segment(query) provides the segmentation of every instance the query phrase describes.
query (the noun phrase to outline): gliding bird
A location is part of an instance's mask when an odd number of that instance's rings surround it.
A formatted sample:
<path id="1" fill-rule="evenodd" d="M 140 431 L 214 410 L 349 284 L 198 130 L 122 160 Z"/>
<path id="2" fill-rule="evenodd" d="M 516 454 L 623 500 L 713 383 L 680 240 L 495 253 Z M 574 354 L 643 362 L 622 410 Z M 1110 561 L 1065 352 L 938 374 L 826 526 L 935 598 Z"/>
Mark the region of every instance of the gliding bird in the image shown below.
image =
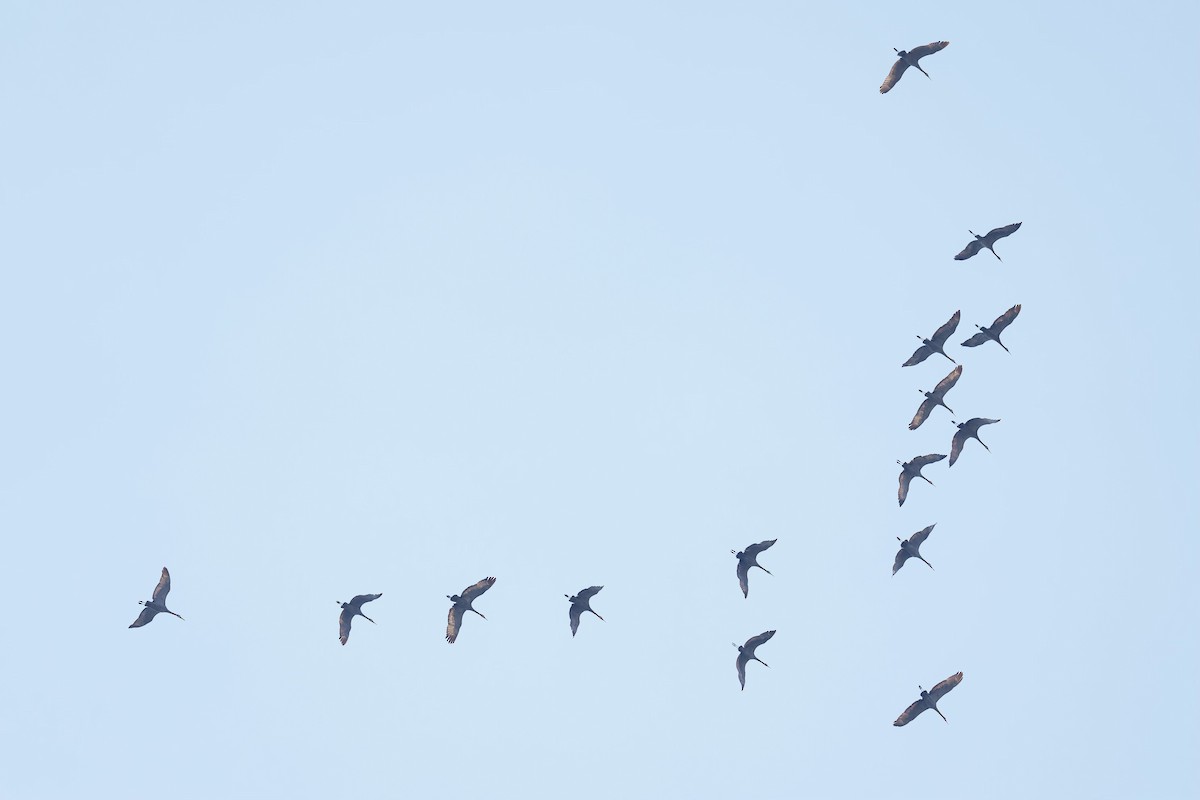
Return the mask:
<path id="1" fill-rule="evenodd" d="M 580 591 L 576 596 L 563 595 L 568 598 L 571 604 L 569 612 L 571 632 L 574 638 L 579 626 L 581 617 L 584 612 L 590 612 L 602 620 L 604 619 L 590 607 L 590 599 L 604 587 L 600 586 L 593 586 Z"/>
<path id="2" fill-rule="evenodd" d="M 960 345 L 967 347 L 976 347 L 990 340 L 996 341 L 1006 352 L 1010 352 L 1000 339 L 1000 335 L 1015 319 L 1021 310 L 1021 303 L 1010 308 L 996 319 L 991 326 L 975 326 L 980 330 Z"/>
<path id="3" fill-rule="evenodd" d="M 362 604 L 378 599 L 383 593 L 354 596 L 347 604 L 337 601 L 342 609 L 339 619 L 339 638 L 342 645 L 347 643 L 351 628 L 352 619 L 356 616 L 362 616 L 369 621 L 375 624 L 374 620 L 366 616 L 361 610 Z"/>
<path id="4" fill-rule="evenodd" d="M 896 537 L 901 543 L 900 551 L 896 554 L 893 569 L 893 577 L 909 558 L 916 557 L 925 563 L 932 569 L 932 565 L 921 556 L 919 549 L 922 543 L 926 540 L 937 523 L 915 533 L 907 541 Z"/>
<path id="5" fill-rule="evenodd" d="M 944 396 L 956 383 L 960 377 L 963 369 L 962 365 L 958 365 L 944 378 L 939 382 L 931 392 L 922 392 L 926 398 L 920 405 L 908 427 L 912 431 L 919 427 L 938 404 L 946 408 L 950 413 L 954 413 L 944 402 Z"/>
<path id="6" fill-rule="evenodd" d="M 496 581 L 496 577 L 488 577 L 463 590 L 462 595 L 446 596 L 454 603 L 449 611 L 446 634 L 446 641 L 453 644 L 456 640 L 463 621 L 463 616 L 466 611 L 472 611 L 486 620 L 485 616 L 473 608 L 472 602 L 491 587 Z"/>
<path id="7" fill-rule="evenodd" d="M 970 234 L 976 238 L 971 242 L 959 253 L 953 259 L 963 261 L 972 257 L 985 247 L 992 252 L 997 259 L 1003 261 L 994 250 L 994 245 L 999 239 L 1007 237 L 1018 230 L 1023 223 L 1020 222 L 993 229 L 983 237 L 969 230 Z"/>
<path id="8" fill-rule="evenodd" d="M 736 662 L 738 675 L 742 690 L 744 690 L 745 682 L 745 671 L 747 663 L 752 660 L 761 663 L 765 666 L 769 666 L 755 655 L 755 649 L 773 637 L 776 631 L 770 630 L 748 639 L 743 646 L 734 645 L 740 651 Z"/>
<path id="9" fill-rule="evenodd" d="M 953 467 L 968 439 L 974 438 L 990 452 L 990 448 L 979 438 L 978 431 L 983 425 L 998 423 L 999 419 L 973 418 L 964 423 L 957 423 L 957 432 L 953 435 L 949 466 Z"/>
<path id="10" fill-rule="evenodd" d="M 748 570 L 752 567 L 757 567 L 770 574 L 769 570 L 761 566 L 756 559 L 758 554 L 774 545 L 777 540 L 769 540 L 750 545 L 740 552 L 731 550 L 738 558 L 737 575 L 744 597 L 748 597 Z"/>
<path id="11" fill-rule="evenodd" d="M 911 481 L 918 477 L 933 485 L 932 481 L 921 474 L 921 469 L 928 464 L 935 463 L 947 457 L 943 454 L 929 454 L 916 457 L 907 462 L 895 462 L 903 467 L 899 479 L 898 499 L 901 507 L 905 501 Z"/>
<path id="12" fill-rule="evenodd" d="M 944 49 L 950 43 L 947 41 L 940 41 L 916 47 L 908 51 L 902 51 L 894 49 L 898 57 L 885 80 L 879 89 L 880 93 L 886 93 L 896 85 L 908 67 L 913 67 L 917 69 L 928 78 L 931 77 L 918 64 L 920 59 Z"/>
<path id="13" fill-rule="evenodd" d="M 939 683 L 927 692 L 920 687 L 920 699 L 911 704 L 894 722 L 894 726 L 904 726 L 910 722 L 927 709 L 933 709 L 948 723 L 944 715 L 937 707 L 937 702 L 946 694 L 962 682 L 963 676 L 961 671 Z"/>
<path id="14" fill-rule="evenodd" d="M 952 317 L 942 326 L 937 329 L 931 338 L 927 339 L 917 336 L 923 343 L 901 367 L 911 366 L 922 362 L 935 352 L 941 354 L 953 363 L 957 363 L 945 353 L 943 346 L 956 329 L 960 320 L 960 311 L 956 311 Z"/>
<path id="15" fill-rule="evenodd" d="M 145 606 L 139 616 L 128 628 L 134 628 L 146 625 L 159 613 L 167 613 L 183 619 L 180 615 L 169 610 L 165 605 L 166 599 L 171 587 L 170 576 L 167 568 L 163 567 L 160 580 L 154 590 L 150 601 L 138 601 L 139 605 Z"/>

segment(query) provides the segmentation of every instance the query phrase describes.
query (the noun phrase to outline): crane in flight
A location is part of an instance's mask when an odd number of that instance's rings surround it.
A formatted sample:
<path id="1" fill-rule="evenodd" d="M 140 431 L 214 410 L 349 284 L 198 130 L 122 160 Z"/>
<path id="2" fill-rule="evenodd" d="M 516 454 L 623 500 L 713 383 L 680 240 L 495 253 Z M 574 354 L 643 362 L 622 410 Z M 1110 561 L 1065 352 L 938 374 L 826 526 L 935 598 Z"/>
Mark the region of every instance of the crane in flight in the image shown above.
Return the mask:
<path id="1" fill-rule="evenodd" d="M 777 540 L 769 540 L 748 546 L 742 551 L 730 551 L 736 555 L 738 562 L 736 572 L 744 597 L 748 597 L 748 573 L 750 568 L 757 567 L 770 575 L 771 573 L 757 562 L 757 555 L 775 544 Z"/>
<path id="2" fill-rule="evenodd" d="M 150 601 L 138 601 L 139 605 L 145 606 L 138 617 L 128 628 L 136 628 L 146 625 L 159 613 L 167 613 L 184 620 L 181 616 L 166 607 L 166 599 L 171 587 L 171 579 L 167 569 L 164 565 L 161 575 L 160 580 L 154 590 Z"/>
<path id="3" fill-rule="evenodd" d="M 757 661 L 765 666 L 769 666 L 755 655 L 755 649 L 772 638 L 777 631 L 771 630 L 749 638 L 743 646 L 734 645 L 739 652 L 736 663 L 739 680 L 743 691 L 745 684 L 745 669 L 750 660 Z"/>
<path id="4" fill-rule="evenodd" d="M 897 727 L 906 725 L 926 710 L 933 709 L 947 722 L 946 718 L 937 707 L 938 701 L 954 688 L 961 683 L 964 674 L 960 671 L 939 683 L 927 692 L 919 685 L 920 699 L 912 703 L 893 723 Z"/>
<path id="5" fill-rule="evenodd" d="M 898 59 L 892 67 L 879 90 L 881 94 L 887 93 L 898 83 L 904 73 L 910 66 L 917 69 L 928 78 L 930 78 L 927 72 L 919 66 L 920 59 L 937 52 L 948 46 L 949 41 L 939 41 L 912 48 L 907 51 L 898 50 L 893 48 L 897 55 Z"/>
<path id="6" fill-rule="evenodd" d="M 956 384 L 962 373 L 963 365 L 958 365 L 945 377 L 939 382 L 931 392 L 922 392 L 926 399 L 920 405 L 909 425 L 909 430 L 916 430 L 924 422 L 935 407 L 939 405 L 946 408 L 950 413 L 954 413 L 944 402 L 944 396 Z"/>
<path id="7" fill-rule="evenodd" d="M 496 577 L 487 577 L 463 590 L 462 594 L 447 596 L 453 604 L 449 611 L 446 632 L 446 641 L 452 643 L 456 642 L 463 621 L 463 617 L 466 611 L 474 612 L 486 620 L 485 616 L 473 608 L 472 602 L 489 589 L 496 581 Z"/>
<path id="8" fill-rule="evenodd" d="M 909 558 L 916 557 L 932 569 L 932 565 L 921 555 L 919 549 L 921 545 L 928 537 L 937 523 L 914 533 L 907 541 L 896 537 L 901 543 L 900 550 L 896 553 L 893 569 L 893 577 Z"/>
<path id="9" fill-rule="evenodd" d="M 967 440 L 974 438 L 990 452 L 990 448 L 979 438 L 978 433 L 980 428 L 985 425 L 997 423 L 1002 420 L 997 419 L 973 418 L 964 423 L 955 423 L 958 429 L 952 438 L 952 445 L 949 464 L 951 468 L 960 455 Z"/>
<path id="10" fill-rule="evenodd" d="M 583 613 L 589 612 L 596 616 L 603 621 L 602 617 L 590 607 L 590 599 L 596 595 L 604 586 L 592 586 L 582 590 L 573 596 L 565 595 L 571 603 L 569 611 L 570 625 L 573 638 L 579 627 L 580 621 Z"/>
<path id="11" fill-rule="evenodd" d="M 961 261 L 971 258 L 984 248 L 989 249 L 998 260 L 1002 261 L 994 249 L 994 244 L 1000 239 L 1011 235 L 1021 227 L 1020 222 L 993 229 L 983 237 L 969 230 L 974 239 L 960 252 L 953 259 Z"/>
<path id="12" fill-rule="evenodd" d="M 350 634 L 352 619 L 356 616 L 361 616 L 374 624 L 374 620 L 366 616 L 361 609 L 363 604 L 377 599 L 382 596 L 382 593 L 355 596 L 347 603 L 338 602 L 342 610 L 339 616 L 339 639 L 343 647 L 347 642 Z"/>
<path id="13" fill-rule="evenodd" d="M 965 347 L 976 347 L 990 340 L 996 341 L 1006 352 L 1010 352 L 1000 339 L 1001 334 L 1015 319 L 1022 309 L 1021 303 L 1012 307 L 995 319 L 991 326 L 974 326 L 980 330 L 968 339 L 960 344 Z"/>
<path id="14" fill-rule="evenodd" d="M 935 353 L 941 354 L 953 363 L 958 363 L 943 350 L 946 342 L 956 329 L 960 320 L 960 311 L 956 311 L 947 322 L 936 330 L 932 337 L 925 339 L 918 334 L 917 338 L 921 339 L 922 344 L 901 367 L 911 366 L 922 362 Z"/>
<path id="15" fill-rule="evenodd" d="M 906 499 L 911 481 L 918 477 L 934 486 L 933 482 L 921 474 L 921 469 L 925 466 L 947 458 L 945 454 L 928 454 L 915 457 L 907 462 L 895 462 L 903 467 L 899 477 L 899 486 L 898 493 L 899 505 L 902 506 Z"/>

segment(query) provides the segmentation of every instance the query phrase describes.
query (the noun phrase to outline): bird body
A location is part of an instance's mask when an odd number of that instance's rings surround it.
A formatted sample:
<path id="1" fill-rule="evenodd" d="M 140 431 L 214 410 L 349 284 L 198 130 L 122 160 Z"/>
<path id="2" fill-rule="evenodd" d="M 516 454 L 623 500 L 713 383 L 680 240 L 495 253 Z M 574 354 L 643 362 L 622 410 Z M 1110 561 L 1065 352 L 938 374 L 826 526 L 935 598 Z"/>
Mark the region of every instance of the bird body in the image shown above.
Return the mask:
<path id="1" fill-rule="evenodd" d="M 935 463 L 946 458 L 945 454 L 929 454 L 916 457 L 907 462 L 895 462 L 903 467 L 899 477 L 898 497 L 900 507 L 904 504 L 912 480 L 919 477 L 934 486 L 933 482 L 921 474 L 921 469 L 928 464 Z"/>
<path id="2" fill-rule="evenodd" d="M 976 347 L 990 340 L 994 341 L 1009 353 L 1008 348 L 1004 345 L 1000 338 L 1001 333 L 1015 320 L 1022 308 L 1021 304 L 1016 304 L 994 320 L 991 326 L 976 326 L 980 331 L 960 344 L 966 347 Z"/>
<path id="3" fill-rule="evenodd" d="M 987 248 L 998 260 L 1002 261 L 994 249 L 994 245 L 999 239 L 1007 237 L 1018 230 L 1021 226 L 1021 221 L 1003 227 L 992 229 L 986 236 L 981 236 L 969 230 L 970 234 L 976 238 L 953 258 L 960 261 L 969 259 L 978 253 L 982 248 Z"/>
<path id="4" fill-rule="evenodd" d="M 927 72 L 919 66 L 920 59 L 944 49 L 950 43 L 947 41 L 940 41 L 915 47 L 907 51 L 898 50 L 894 49 L 897 55 L 897 59 L 879 90 L 881 94 L 887 93 L 898 83 L 903 74 L 910 66 L 917 69 L 928 78 L 930 77 Z"/>
<path id="5" fill-rule="evenodd" d="M 893 723 L 897 727 L 906 725 L 926 710 L 931 709 L 935 711 L 947 722 L 946 718 L 937 707 L 938 701 L 959 684 L 964 677 L 961 671 L 939 683 L 927 692 L 920 687 L 920 698 L 909 706 Z"/>
<path id="6" fill-rule="evenodd" d="M 748 597 L 748 573 L 750 568 L 757 567 L 770 574 L 772 574 L 757 562 L 757 555 L 775 544 L 777 540 L 769 540 L 748 546 L 742 551 L 730 551 L 738 557 L 737 575 L 744 597 Z"/>
<path id="7" fill-rule="evenodd" d="M 932 569 L 932 565 L 921 556 L 919 549 L 921 545 L 928 537 L 935 525 L 931 525 L 916 533 L 906 540 L 897 539 L 901 542 L 900 551 L 896 554 L 893 569 L 893 576 L 899 570 L 908 559 L 914 557 L 919 559 Z"/>
<path id="8" fill-rule="evenodd" d="M 973 418 L 964 423 L 957 423 L 957 430 L 952 439 L 952 445 L 949 464 L 951 468 L 960 455 L 967 440 L 971 438 L 975 439 L 990 452 L 990 448 L 979 438 L 978 433 L 980 428 L 985 425 L 997 423 L 1002 420 L 997 419 Z"/>
<path id="9" fill-rule="evenodd" d="M 583 613 L 589 612 L 596 616 L 603 621 L 603 618 L 590 607 L 590 599 L 596 595 L 604 586 L 593 586 L 582 590 L 576 595 L 567 597 L 571 603 L 569 611 L 570 626 L 573 638 L 575 636 Z"/>
<path id="10" fill-rule="evenodd" d="M 746 665 L 752 660 L 761 663 L 765 666 L 769 666 L 755 655 L 756 648 L 772 638 L 777 631 L 771 630 L 749 638 L 742 646 L 734 645 L 739 651 L 736 663 L 739 680 L 742 690 L 744 690 Z"/>
<path id="11" fill-rule="evenodd" d="M 356 616 L 361 616 L 374 624 L 374 620 L 366 616 L 361 609 L 364 603 L 373 601 L 381 597 L 382 593 L 355 596 L 347 603 L 339 603 L 342 610 L 339 616 L 339 640 L 343 646 L 347 643 L 351 628 L 352 619 Z"/>
<path id="12" fill-rule="evenodd" d="M 943 349 L 946 342 L 956 329 L 960 320 L 960 311 L 956 311 L 948 321 L 942 326 L 928 339 L 920 337 L 922 344 L 902 366 L 906 367 L 921 363 L 934 353 L 941 354 L 953 363 L 957 363 Z"/>
<path id="13" fill-rule="evenodd" d="M 952 413 L 954 413 L 944 402 L 944 396 L 957 382 L 960 377 L 963 369 L 962 365 L 958 365 L 944 378 L 939 382 L 931 392 L 922 392 L 926 398 L 920 405 L 909 425 L 909 430 L 915 430 L 922 424 L 936 406 L 940 405 Z"/>
<path id="14" fill-rule="evenodd" d="M 456 642 L 463 620 L 463 616 L 466 611 L 470 611 L 486 619 L 484 615 L 473 608 L 473 601 L 489 589 L 496 581 L 496 577 L 487 577 L 463 590 L 462 594 L 447 596 L 453 604 L 449 611 L 446 634 L 446 641 L 452 643 Z"/>
<path id="15" fill-rule="evenodd" d="M 128 628 L 136 628 L 146 625 L 159 613 L 167 613 L 184 620 L 181 616 L 166 607 L 166 599 L 171 587 L 171 581 L 168 569 L 164 566 L 161 573 L 160 580 L 154 590 L 150 601 L 139 601 L 139 605 L 145 606 L 137 618 Z"/>

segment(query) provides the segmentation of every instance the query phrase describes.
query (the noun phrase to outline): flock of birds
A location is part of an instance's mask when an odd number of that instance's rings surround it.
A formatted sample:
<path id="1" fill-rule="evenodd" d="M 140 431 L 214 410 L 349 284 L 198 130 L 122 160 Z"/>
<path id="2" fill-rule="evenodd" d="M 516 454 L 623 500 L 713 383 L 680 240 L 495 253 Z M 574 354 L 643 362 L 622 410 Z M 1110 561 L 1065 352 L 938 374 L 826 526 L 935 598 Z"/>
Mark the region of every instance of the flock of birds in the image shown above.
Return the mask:
<path id="1" fill-rule="evenodd" d="M 918 336 L 922 344 L 902 366 L 920 365 L 936 352 L 957 366 L 927 393 L 909 424 L 910 431 L 919 428 L 939 406 L 954 414 L 944 399 L 962 376 L 963 368 L 944 349 L 961 320 L 959 310 L 929 338 Z M 495 577 L 486 577 L 457 594 L 446 596 L 450 601 L 445 638 L 448 643 L 454 643 L 460 634 L 467 611 L 486 619 L 472 604 L 497 582 Z M 961 671 L 938 683 L 929 692 L 919 686 L 920 696 L 893 722 L 902 727 L 930 708 L 946 719 L 936 704 L 964 678 Z M 947 47 L 948 41 L 938 41 L 906 51 L 896 50 L 898 57 L 880 88 L 882 94 L 893 89 L 910 66 L 929 77 L 918 61 Z M 143 627 L 163 612 L 184 619 L 165 605 L 172 581 L 165 566 L 149 601 L 138 601 L 144 608 L 129 628 Z M 733 551 L 737 559 L 736 575 L 744 598 L 749 599 L 749 571 L 756 567 L 771 575 L 758 561 L 758 556 L 777 542 L 774 538 Z M 900 462 L 898 503 L 902 507 L 915 477 L 934 485 L 921 471 L 924 467 L 948 458 L 945 454 L 931 453 Z M 971 349 L 992 340 L 1008 352 L 1000 336 L 1022 310 L 1018 303 L 1003 313 L 989 326 L 975 325 L 978 331 L 960 344 Z M 1000 261 L 993 245 L 1016 232 L 1022 226 L 1019 222 L 994 229 L 982 236 L 969 231 L 974 238 L 954 259 L 962 262 L 987 249 Z M 343 646 L 348 642 L 353 619 L 358 615 L 375 624 L 362 610 L 364 604 L 379 599 L 383 593 L 356 595 L 348 602 L 339 602 L 339 640 Z M 979 437 L 980 428 L 1001 420 L 977 417 L 958 424 L 952 438 L 949 465 L 954 466 L 968 440 L 973 438 L 989 450 Z M 752 636 L 737 648 L 736 668 L 740 686 L 744 691 L 747 665 L 753 660 L 768 667 L 755 652 L 775 635 L 775 629 Z M 589 604 L 603 586 L 590 586 L 573 595 L 564 595 L 570 603 L 568 615 L 572 637 L 576 635 L 585 612 L 604 620 Z M 896 574 L 911 557 L 932 566 L 919 552 L 936 525 L 931 525 L 902 540 L 894 561 L 892 575 Z"/>

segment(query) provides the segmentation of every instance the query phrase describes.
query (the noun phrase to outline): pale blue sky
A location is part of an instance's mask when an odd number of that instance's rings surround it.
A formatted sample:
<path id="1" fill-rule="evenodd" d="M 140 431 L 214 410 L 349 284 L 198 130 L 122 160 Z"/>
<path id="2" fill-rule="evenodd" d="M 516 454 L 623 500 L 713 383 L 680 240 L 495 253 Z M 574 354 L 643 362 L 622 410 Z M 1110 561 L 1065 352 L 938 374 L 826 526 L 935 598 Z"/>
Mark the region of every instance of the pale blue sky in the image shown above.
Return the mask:
<path id="1" fill-rule="evenodd" d="M 1193 798 L 1198 792 L 1197 9 L 1194 3 L 646 4 L 5 3 L 0 27 L 0 778 L 5 798 L 722 797 Z M 947 399 L 959 418 L 1003 419 L 951 469 L 931 467 L 898 510 L 895 459 L 948 450 L 953 427 L 941 408 L 916 433 L 905 429 L 920 397 L 950 366 L 898 365 L 957 308 L 963 310 L 954 346 L 965 374 Z M 498 579 L 454 646 L 444 642 L 446 595 L 494 574 Z M 890 723 L 925 686 L 962 670 L 966 679 L 941 705 L 903 730 Z M 951 44 L 884 97 L 892 50 L 946 38 Z M 127 630 L 166 564 L 175 578 L 169 604 L 185 617 Z M 967 233 L 1022 220 L 999 262 L 986 254 L 957 264 Z M 1016 302 L 1009 355 L 993 345 L 969 351 L 956 344 Z M 336 599 L 383 591 L 344 648 L 338 645 Z M 729 549 L 778 538 L 742 599 Z M 575 640 L 562 595 L 592 584 L 605 621 L 586 619 Z M 775 628 L 739 693 L 730 643 Z M 890 577 L 897 536 L 938 525 L 914 563 Z"/>

